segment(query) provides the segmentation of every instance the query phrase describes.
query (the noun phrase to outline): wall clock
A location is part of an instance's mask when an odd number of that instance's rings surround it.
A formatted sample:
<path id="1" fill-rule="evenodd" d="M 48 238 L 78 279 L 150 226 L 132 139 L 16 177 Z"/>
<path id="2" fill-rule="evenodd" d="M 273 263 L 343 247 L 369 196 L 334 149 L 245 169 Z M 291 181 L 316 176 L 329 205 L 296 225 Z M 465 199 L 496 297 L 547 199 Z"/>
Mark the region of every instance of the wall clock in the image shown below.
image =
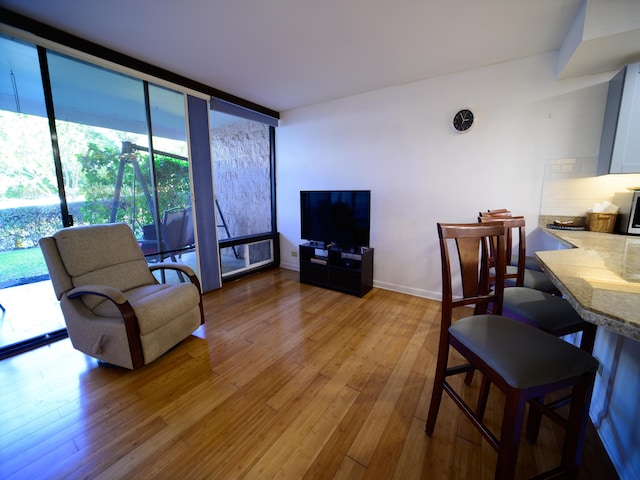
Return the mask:
<path id="1" fill-rule="evenodd" d="M 454 115 L 452 123 L 453 128 L 458 132 L 465 132 L 473 125 L 474 121 L 474 115 L 472 111 L 468 109 L 461 109 Z"/>

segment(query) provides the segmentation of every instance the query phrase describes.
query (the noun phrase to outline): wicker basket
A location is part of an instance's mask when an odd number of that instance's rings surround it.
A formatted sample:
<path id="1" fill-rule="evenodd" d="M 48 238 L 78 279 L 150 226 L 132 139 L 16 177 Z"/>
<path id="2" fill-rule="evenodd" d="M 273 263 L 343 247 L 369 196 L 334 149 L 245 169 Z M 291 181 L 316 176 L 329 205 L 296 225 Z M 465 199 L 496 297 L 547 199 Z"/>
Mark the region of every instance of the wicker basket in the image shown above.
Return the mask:
<path id="1" fill-rule="evenodd" d="M 607 213 L 587 212 L 586 221 L 586 229 L 590 231 L 608 233 L 613 233 L 615 226 L 618 213 Z"/>

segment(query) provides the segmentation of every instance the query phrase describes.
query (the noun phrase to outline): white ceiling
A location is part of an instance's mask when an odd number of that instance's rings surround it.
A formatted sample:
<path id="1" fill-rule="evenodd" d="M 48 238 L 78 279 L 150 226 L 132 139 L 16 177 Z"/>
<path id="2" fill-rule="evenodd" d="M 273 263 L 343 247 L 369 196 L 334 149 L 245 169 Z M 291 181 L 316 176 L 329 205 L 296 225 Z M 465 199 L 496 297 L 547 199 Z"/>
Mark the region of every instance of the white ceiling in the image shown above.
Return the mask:
<path id="1" fill-rule="evenodd" d="M 619 68 L 631 59 L 640 58 L 640 0 L 589 0 L 588 9 L 581 8 L 582 0 L 175 0 L 114 0 L 97 2 L 82 0 L 0 0 L 1 6 L 81 37 L 274 110 L 282 111 L 342 97 L 549 52 L 561 51 L 563 59 L 557 77 L 593 74 Z M 628 14 L 617 16 L 629 20 L 629 12 L 639 15 L 630 22 L 621 22 L 601 12 L 610 12 L 612 3 Z M 619 24 L 618 32 L 611 33 L 607 21 Z M 607 2 L 607 9 L 591 8 L 591 4 Z"/>

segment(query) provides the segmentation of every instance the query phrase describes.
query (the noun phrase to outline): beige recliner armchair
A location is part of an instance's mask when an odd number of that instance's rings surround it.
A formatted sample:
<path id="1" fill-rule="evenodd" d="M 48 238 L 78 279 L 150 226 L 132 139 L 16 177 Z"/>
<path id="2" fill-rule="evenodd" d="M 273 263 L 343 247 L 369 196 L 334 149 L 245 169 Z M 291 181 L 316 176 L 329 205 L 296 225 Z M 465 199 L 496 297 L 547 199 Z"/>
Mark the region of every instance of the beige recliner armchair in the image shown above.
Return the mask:
<path id="1" fill-rule="evenodd" d="M 64 316 L 69 336 L 74 347 L 104 363 L 134 369 L 150 363 L 187 337 L 204 322 L 200 284 L 193 270 L 184 264 L 164 263 L 148 265 L 132 231 L 127 224 L 103 224 L 62 229 L 50 237 L 42 238 L 39 242 L 48 268 L 53 286 Z M 160 284 L 151 271 L 167 268 L 184 272 L 192 283 Z"/>

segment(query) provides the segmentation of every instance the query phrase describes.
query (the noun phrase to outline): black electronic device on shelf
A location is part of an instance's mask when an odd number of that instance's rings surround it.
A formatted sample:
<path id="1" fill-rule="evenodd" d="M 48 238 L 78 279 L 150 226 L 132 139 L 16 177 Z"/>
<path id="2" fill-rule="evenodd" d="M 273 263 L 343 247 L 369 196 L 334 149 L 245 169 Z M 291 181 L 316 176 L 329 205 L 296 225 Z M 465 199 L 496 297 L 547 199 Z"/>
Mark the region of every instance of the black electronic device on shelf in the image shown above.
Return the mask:
<path id="1" fill-rule="evenodd" d="M 324 191 L 300 191 L 301 223 L 301 238 L 320 246 L 336 245 L 343 248 L 368 247 L 370 234 L 370 212 L 371 192 L 367 190 L 328 190 Z"/>
<path id="2" fill-rule="evenodd" d="M 359 296 L 365 295 L 373 287 L 373 248 L 370 248 L 370 212 L 371 192 L 367 190 L 330 190 L 326 191 L 300 191 L 301 219 L 301 238 L 309 241 L 300 246 L 300 282 L 311 284 Z"/>

